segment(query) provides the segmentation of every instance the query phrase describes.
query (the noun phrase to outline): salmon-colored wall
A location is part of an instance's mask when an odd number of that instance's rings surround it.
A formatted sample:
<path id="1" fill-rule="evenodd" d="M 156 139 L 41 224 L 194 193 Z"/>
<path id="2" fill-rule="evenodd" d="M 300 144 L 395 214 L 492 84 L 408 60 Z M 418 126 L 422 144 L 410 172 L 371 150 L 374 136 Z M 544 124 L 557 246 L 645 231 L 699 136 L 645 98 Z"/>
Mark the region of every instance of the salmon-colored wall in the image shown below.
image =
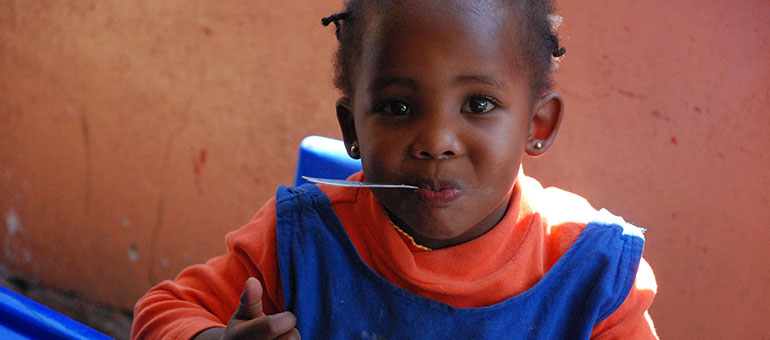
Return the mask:
<path id="1" fill-rule="evenodd" d="M 0 0 L 0 213 L 2 217 L 0 261 L 55 288 L 79 292 L 103 302 L 127 308 L 153 284 L 224 251 L 223 234 L 245 223 L 281 183 L 291 183 L 296 150 L 302 137 L 313 133 L 339 138 L 333 108 L 337 93 L 331 85 L 331 59 L 336 43 L 332 28 L 320 27 L 320 18 L 340 8 L 341 1 L 272 0 L 223 2 L 207 1 L 30 1 Z M 646 256 L 656 271 L 661 290 L 651 312 L 664 339 L 760 339 L 770 337 L 769 315 L 770 249 L 770 69 L 770 7 L 765 1 L 561 1 L 559 13 L 565 17 L 561 30 L 568 52 L 558 71 L 557 88 L 566 99 L 567 115 L 554 148 L 543 158 L 526 162 L 526 170 L 544 182 L 583 194 L 594 203 L 649 229 Z"/>
<path id="2" fill-rule="evenodd" d="M 546 184 L 559 186 L 583 195 L 596 206 L 606 207 L 633 223 L 648 228 L 645 255 L 655 270 L 660 290 L 651 312 L 663 339 L 770 339 L 770 290 L 770 80 L 770 4 L 766 1 L 560 1 L 567 54 L 558 72 L 558 89 L 565 97 L 567 112 L 554 148 L 542 158 L 526 164 L 528 170 Z"/>
<path id="3" fill-rule="evenodd" d="M 223 234 L 247 222 L 281 183 L 290 183 L 300 138 L 310 134 L 338 135 L 333 108 L 337 94 L 331 84 L 331 58 L 336 41 L 333 29 L 321 27 L 320 17 L 339 8 L 337 3 L 282 1 L 211 1 L 0 1 L 0 109 L 3 115 L 0 124 L 0 212 L 6 221 L 19 221 L 0 231 L 4 251 L 2 261 L 28 272 L 57 287 L 84 292 L 104 302 L 129 307 L 153 284 L 172 276 L 191 263 L 201 262 L 225 250 Z"/>

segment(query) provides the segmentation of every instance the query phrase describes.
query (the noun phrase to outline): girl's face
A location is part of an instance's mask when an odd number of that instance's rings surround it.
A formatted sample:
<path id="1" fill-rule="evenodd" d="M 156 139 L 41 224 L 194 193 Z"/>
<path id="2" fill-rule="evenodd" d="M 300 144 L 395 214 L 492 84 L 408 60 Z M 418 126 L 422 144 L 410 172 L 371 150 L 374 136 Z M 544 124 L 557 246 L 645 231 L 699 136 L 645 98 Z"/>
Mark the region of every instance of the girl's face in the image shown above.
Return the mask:
<path id="1" fill-rule="evenodd" d="M 450 1 L 404 1 L 380 14 L 371 15 L 367 20 L 369 24 L 363 40 L 360 68 L 356 72 L 353 97 L 340 99 L 338 113 L 346 142 L 358 144 L 366 180 L 370 182 L 417 185 L 419 190 L 387 189 L 371 189 L 395 223 L 424 245 L 435 249 L 468 241 L 483 234 L 499 222 L 506 210 L 526 145 L 531 144 L 539 132 L 538 119 L 532 120 L 532 110 L 542 108 L 541 102 L 533 103 L 527 70 L 520 61 L 515 25 L 500 5 L 474 3 L 462 6 Z M 557 106 L 561 113 L 561 100 L 556 96 Z M 540 142 L 550 143 L 550 134 Z"/>

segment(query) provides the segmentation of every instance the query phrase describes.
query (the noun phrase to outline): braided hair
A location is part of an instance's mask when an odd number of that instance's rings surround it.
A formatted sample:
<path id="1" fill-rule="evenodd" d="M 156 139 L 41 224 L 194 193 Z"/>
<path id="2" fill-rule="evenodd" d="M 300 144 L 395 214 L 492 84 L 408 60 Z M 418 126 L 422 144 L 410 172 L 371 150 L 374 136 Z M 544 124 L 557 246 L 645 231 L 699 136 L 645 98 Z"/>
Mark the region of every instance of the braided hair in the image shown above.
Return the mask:
<path id="1" fill-rule="evenodd" d="M 566 49 L 560 45 L 558 37 L 554 31 L 558 23 L 555 19 L 552 0 L 503 0 L 513 9 L 519 9 L 521 21 L 518 32 L 518 41 L 523 48 L 522 55 L 523 59 L 530 67 L 530 85 L 534 95 L 541 95 L 552 88 L 552 73 L 558 59 L 565 54 Z M 354 70 L 356 70 L 362 54 L 361 48 L 365 27 L 364 21 L 371 16 L 372 7 L 367 5 L 367 1 L 373 1 L 381 4 L 387 0 L 347 0 L 344 11 L 322 19 L 322 25 L 327 26 L 333 23 L 336 28 L 335 32 L 339 45 L 335 57 L 335 85 L 345 96 L 351 96 L 353 91 Z"/>

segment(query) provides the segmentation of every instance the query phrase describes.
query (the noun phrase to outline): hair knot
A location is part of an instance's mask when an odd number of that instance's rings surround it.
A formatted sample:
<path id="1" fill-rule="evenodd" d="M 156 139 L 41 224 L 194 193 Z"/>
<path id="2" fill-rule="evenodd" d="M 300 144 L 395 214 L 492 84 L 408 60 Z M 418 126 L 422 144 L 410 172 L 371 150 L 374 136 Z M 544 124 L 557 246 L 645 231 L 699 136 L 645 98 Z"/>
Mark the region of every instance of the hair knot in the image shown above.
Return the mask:
<path id="1" fill-rule="evenodd" d="M 560 46 L 558 38 L 555 34 L 550 34 L 550 38 L 552 45 L 552 56 L 556 58 L 563 56 L 566 52 L 566 48 L 562 46 Z"/>
<path id="2" fill-rule="evenodd" d="M 321 22 L 323 26 L 327 26 L 331 23 L 334 23 L 336 28 L 335 33 L 336 36 L 339 41 L 340 37 L 340 25 L 339 21 L 347 19 L 351 16 L 349 12 L 340 12 L 342 13 L 337 13 L 327 17 L 323 18 L 322 18 Z"/>

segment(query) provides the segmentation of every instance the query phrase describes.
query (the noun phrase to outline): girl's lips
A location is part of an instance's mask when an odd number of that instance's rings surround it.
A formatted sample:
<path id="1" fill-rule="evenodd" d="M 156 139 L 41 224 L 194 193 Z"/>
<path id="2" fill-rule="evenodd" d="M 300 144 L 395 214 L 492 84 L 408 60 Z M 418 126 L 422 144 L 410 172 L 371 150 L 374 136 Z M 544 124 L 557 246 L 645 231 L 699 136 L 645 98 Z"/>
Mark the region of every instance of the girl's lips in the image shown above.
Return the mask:
<path id="1" fill-rule="evenodd" d="M 459 197 L 462 192 L 462 186 L 454 182 L 435 179 L 430 180 L 423 180 L 418 185 L 420 188 L 415 191 L 420 200 L 429 206 L 445 206 Z"/>
<path id="2" fill-rule="evenodd" d="M 416 190 L 416 193 L 421 200 L 429 206 L 443 206 L 448 204 L 453 201 L 460 196 L 462 190 L 458 189 L 449 189 L 433 190 L 429 188 L 420 188 Z"/>

